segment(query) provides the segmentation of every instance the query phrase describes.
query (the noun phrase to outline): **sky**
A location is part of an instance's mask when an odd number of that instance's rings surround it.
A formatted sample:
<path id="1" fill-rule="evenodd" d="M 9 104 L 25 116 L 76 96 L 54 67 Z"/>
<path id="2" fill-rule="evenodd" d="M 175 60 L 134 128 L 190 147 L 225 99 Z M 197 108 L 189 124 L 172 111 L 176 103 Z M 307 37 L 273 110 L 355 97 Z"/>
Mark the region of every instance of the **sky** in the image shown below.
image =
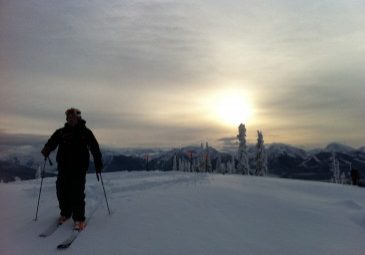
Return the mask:
<path id="1" fill-rule="evenodd" d="M 112 1 L 0 0 L 0 132 L 4 133 L 48 136 L 65 123 L 65 110 L 70 107 L 77 107 L 101 144 L 119 147 L 172 147 L 207 142 L 218 147 L 234 142 L 240 122 L 246 125 L 248 143 L 255 143 L 258 130 L 262 130 L 266 143 L 286 143 L 309 148 L 322 146 L 334 141 L 357 147 L 364 145 L 365 111 L 365 1 L 313 0 L 241 1 L 196 0 L 178 1 L 172 0 Z"/>

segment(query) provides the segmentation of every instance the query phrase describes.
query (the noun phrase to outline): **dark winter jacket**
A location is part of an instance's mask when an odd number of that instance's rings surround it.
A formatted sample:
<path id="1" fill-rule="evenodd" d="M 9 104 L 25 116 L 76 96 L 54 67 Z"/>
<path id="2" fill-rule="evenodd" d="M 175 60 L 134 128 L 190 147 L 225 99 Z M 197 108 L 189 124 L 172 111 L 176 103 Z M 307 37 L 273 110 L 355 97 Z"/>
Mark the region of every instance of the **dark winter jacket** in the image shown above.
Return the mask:
<path id="1" fill-rule="evenodd" d="M 45 146 L 51 151 L 52 151 L 58 147 L 57 157 L 56 157 L 59 169 L 67 168 L 72 169 L 81 169 L 87 171 L 89 164 L 89 157 L 90 159 L 89 150 L 90 150 L 93 156 L 96 169 L 97 167 L 102 168 L 102 157 L 98 143 L 96 139 L 91 130 L 86 127 L 86 121 L 81 119 L 77 125 L 73 127 L 66 123 L 64 127 L 57 130 L 55 132 L 48 141 Z"/>

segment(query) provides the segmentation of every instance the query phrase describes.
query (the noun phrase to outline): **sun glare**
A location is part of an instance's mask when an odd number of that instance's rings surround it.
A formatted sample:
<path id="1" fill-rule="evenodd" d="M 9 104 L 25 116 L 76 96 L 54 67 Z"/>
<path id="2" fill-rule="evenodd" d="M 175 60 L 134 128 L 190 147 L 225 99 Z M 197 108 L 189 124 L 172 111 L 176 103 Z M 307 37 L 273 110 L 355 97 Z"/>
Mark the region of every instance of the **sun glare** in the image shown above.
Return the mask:
<path id="1" fill-rule="evenodd" d="M 242 92 L 238 91 L 226 91 L 221 93 L 220 93 L 215 96 L 215 101 L 214 106 L 215 112 L 214 114 L 219 122 L 225 125 L 233 126 L 237 126 L 241 123 L 247 123 L 252 116 L 252 107 L 250 102 L 245 97 Z"/>

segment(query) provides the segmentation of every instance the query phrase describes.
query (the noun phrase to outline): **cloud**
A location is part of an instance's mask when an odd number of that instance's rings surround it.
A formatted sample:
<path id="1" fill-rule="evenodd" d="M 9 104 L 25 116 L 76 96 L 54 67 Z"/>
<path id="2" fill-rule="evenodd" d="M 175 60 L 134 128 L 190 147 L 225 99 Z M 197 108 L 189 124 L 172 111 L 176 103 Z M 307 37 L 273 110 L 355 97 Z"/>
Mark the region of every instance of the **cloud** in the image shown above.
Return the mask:
<path id="1" fill-rule="evenodd" d="M 130 144 L 181 142 L 189 143 L 203 139 L 214 139 L 230 135 L 227 131 L 207 119 L 199 103 L 211 93 L 236 83 L 252 94 L 256 115 L 251 124 L 253 130 L 260 129 L 267 130 L 269 142 L 274 137 L 288 141 L 298 142 L 293 130 L 301 130 L 303 137 L 317 141 L 331 138 L 327 129 L 332 130 L 333 141 L 339 136 L 346 140 L 346 130 L 353 130 L 351 142 L 363 143 L 360 127 L 364 125 L 364 71 L 365 33 L 363 29 L 365 7 L 361 2 L 351 1 L 258 1 L 254 3 L 246 1 L 137 1 L 122 2 L 113 0 L 104 2 L 93 0 L 84 3 L 72 1 L 2 1 L 0 11 L 0 77 L 1 87 L 0 106 L 1 126 L 7 130 L 44 133 L 63 123 L 65 109 L 71 106 L 80 107 L 91 126 L 101 132 L 103 141 L 126 141 Z M 130 138 L 128 132 L 139 137 L 136 130 L 143 134 L 137 139 Z M 118 132 L 118 138 L 113 138 L 112 132 Z"/>
<path id="2" fill-rule="evenodd" d="M 239 142 L 238 144 L 238 142 L 237 137 L 223 137 L 218 139 L 218 145 L 220 149 L 224 152 L 232 153 L 237 152 Z"/>
<path id="3" fill-rule="evenodd" d="M 39 146 L 40 144 L 44 144 L 47 140 L 47 137 L 45 136 L 30 134 L 15 134 L 9 133 L 2 131 L 0 131 L 0 144 L 4 146 L 6 145 L 13 146 L 22 146 L 26 145 Z"/>

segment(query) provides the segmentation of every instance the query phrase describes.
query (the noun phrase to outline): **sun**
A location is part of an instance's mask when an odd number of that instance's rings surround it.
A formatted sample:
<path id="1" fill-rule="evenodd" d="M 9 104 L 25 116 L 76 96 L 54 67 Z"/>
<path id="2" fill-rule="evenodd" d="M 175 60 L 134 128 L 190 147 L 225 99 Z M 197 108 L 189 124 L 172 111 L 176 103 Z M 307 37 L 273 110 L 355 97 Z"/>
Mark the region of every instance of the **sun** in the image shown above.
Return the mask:
<path id="1" fill-rule="evenodd" d="M 214 110 L 214 114 L 219 122 L 222 124 L 232 126 L 237 126 L 241 123 L 247 123 L 251 119 L 253 110 L 251 104 L 244 94 L 240 91 L 234 90 L 226 90 L 228 91 L 223 91 L 215 96 Z"/>

